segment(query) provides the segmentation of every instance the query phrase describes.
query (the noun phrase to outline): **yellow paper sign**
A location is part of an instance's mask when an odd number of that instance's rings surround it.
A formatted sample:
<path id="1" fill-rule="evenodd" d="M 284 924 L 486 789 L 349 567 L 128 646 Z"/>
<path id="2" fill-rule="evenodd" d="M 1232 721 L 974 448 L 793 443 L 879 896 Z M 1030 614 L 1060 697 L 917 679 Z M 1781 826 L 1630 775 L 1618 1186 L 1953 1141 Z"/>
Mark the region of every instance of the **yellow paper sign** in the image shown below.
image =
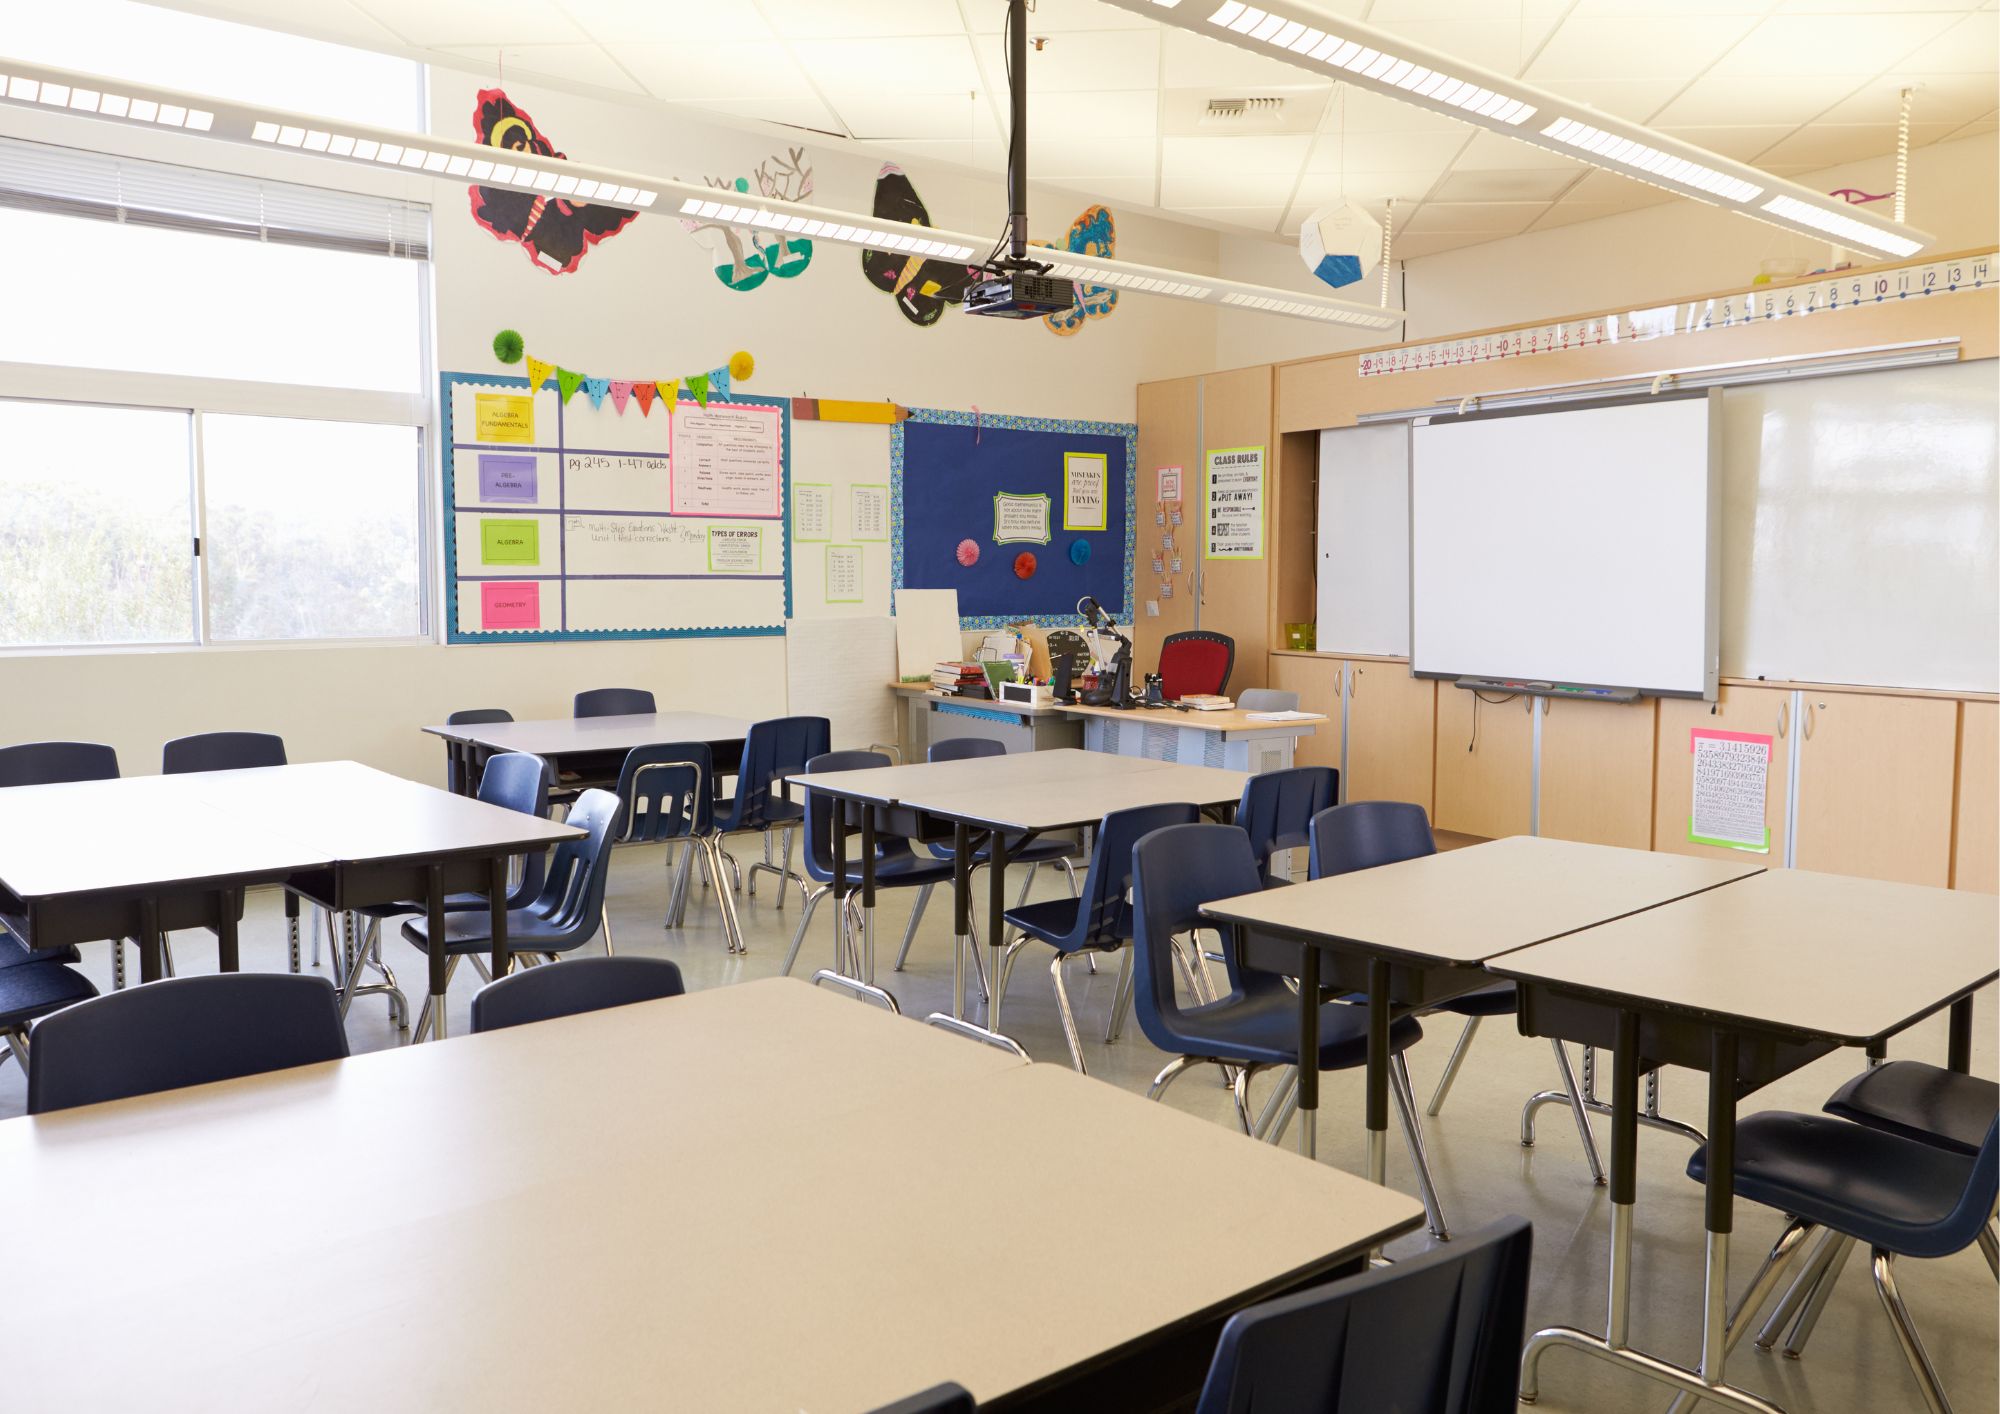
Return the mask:
<path id="1" fill-rule="evenodd" d="M 529 444 L 534 443 L 534 414 L 532 397 L 527 395 L 475 393 L 475 441 L 482 443 Z"/>

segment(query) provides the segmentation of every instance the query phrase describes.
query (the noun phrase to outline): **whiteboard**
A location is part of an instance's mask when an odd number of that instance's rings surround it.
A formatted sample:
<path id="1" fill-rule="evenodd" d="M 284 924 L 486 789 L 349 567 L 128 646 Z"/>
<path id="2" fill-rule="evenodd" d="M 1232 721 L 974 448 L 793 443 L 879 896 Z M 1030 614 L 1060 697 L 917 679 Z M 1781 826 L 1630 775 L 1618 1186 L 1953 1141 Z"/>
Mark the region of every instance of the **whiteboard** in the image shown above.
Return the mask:
<path id="1" fill-rule="evenodd" d="M 1987 692 L 2000 689 L 2000 571 L 2000 408 L 1994 361 L 1986 360 L 1736 388 L 1725 393 L 1723 420 L 1724 486 L 1722 672 L 1731 676 Z"/>
<path id="2" fill-rule="evenodd" d="M 1319 438 L 1318 491 L 1317 642 L 1337 651 L 1402 657 L 1409 652 L 1409 425 L 1398 423 L 1322 431 Z"/>
<path id="3" fill-rule="evenodd" d="M 1713 696 L 1716 687 L 1720 551 L 1720 396 L 1713 395 L 1569 410 L 1453 419 L 1413 428 L 1411 474 L 1411 655 L 1417 673 L 1601 685 L 1659 693 Z"/>

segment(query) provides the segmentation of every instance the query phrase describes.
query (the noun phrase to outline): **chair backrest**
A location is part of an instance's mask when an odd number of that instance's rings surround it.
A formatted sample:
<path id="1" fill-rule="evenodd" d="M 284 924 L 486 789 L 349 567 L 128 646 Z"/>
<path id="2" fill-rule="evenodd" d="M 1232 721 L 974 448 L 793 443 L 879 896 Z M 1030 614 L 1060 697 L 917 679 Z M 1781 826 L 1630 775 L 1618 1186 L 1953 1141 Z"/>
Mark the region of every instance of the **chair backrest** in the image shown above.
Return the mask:
<path id="1" fill-rule="evenodd" d="M 1176 824 L 1142 837 L 1133 848 L 1132 882 L 1136 956 L 1134 968 L 1134 1011 L 1148 1039 L 1165 1051 L 1179 1050 L 1177 1032 L 1181 1011 L 1174 992 L 1173 936 L 1212 925 L 1199 913 L 1203 905 L 1221 899 L 1260 892 L 1263 874 L 1244 831 L 1230 824 Z M 1248 974 L 1267 977 L 1276 988 L 1284 985 L 1274 974 Z"/>
<path id="2" fill-rule="evenodd" d="M 1434 854 L 1437 848 L 1425 810 L 1420 804 L 1393 801 L 1364 801 L 1335 806 L 1318 813 L 1310 822 L 1310 878 L 1317 879 Z"/>
<path id="3" fill-rule="evenodd" d="M 120 773 L 115 750 L 108 745 L 80 742 L 50 741 L 23 743 L 0 748 L 0 788 L 111 779 L 117 779 Z"/>
<path id="4" fill-rule="evenodd" d="M 101 996 L 49 1016 L 34 1027 L 29 1062 L 28 1110 L 36 1114 L 343 1058 L 349 1053 L 335 988 L 324 978 L 284 973 L 225 973 L 159 981 Z"/>
<path id="5" fill-rule="evenodd" d="M 535 918 L 519 931 L 519 941 L 573 946 L 588 940 L 599 926 L 608 874 L 611 847 L 622 809 L 618 795 L 601 789 L 582 790 L 564 820 L 586 832 L 581 838 L 564 839 L 555 847 L 540 896 L 528 908 Z M 510 921 L 510 940 L 517 934 Z"/>
<path id="6" fill-rule="evenodd" d="M 834 801 L 818 792 L 808 792 L 804 824 L 805 841 L 804 860 L 809 877 L 822 884 L 832 880 L 831 835 Z M 824 753 L 806 762 L 805 774 L 818 774 L 888 766 L 892 763 L 885 753 L 862 750 L 846 750 Z M 853 858 L 860 858 L 857 844 Z"/>
<path id="7" fill-rule="evenodd" d="M 956 1382 L 946 1382 L 877 1408 L 869 1414 L 975 1414 L 976 1404 L 970 1392 Z"/>
<path id="8" fill-rule="evenodd" d="M 192 735 L 168 741 L 163 747 L 162 770 L 164 774 L 173 774 L 282 766 L 288 764 L 282 737 L 270 733 L 235 731 L 219 731 Z"/>
<path id="9" fill-rule="evenodd" d="M 1005 755 L 1006 750 L 1004 744 L 994 739 L 970 737 L 955 737 L 933 742 L 928 747 L 927 760 L 931 763 Z"/>
<path id="10" fill-rule="evenodd" d="M 1235 701 L 1237 707 L 1244 711 L 1271 712 L 1299 710 L 1300 696 L 1296 691 L 1268 688 L 1242 689 L 1236 696 Z"/>
<path id="11" fill-rule="evenodd" d="M 490 757 L 482 774 L 477 797 L 481 802 L 547 819 L 554 771 L 545 758 L 527 753 L 509 752 Z M 521 878 L 509 894 L 510 907 L 524 907 L 538 896 L 545 878 L 546 850 L 533 850 L 526 854 Z"/>
<path id="12" fill-rule="evenodd" d="M 1314 819 L 1331 806 L 1337 794 L 1338 773 L 1330 767 L 1303 766 L 1255 774 L 1247 780 L 1237 810 L 1236 824 L 1248 834 L 1255 856 L 1268 872 L 1274 853 L 1308 846 Z"/>
<path id="13" fill-rule="evenodd" d="M 447 715 L 445 725 L 475 725 L 508 722 L 515 720 L 511 712 L 500 708 L 474 708 L 455 711 Z M 465 767 L 457 753 L 453 752 L 447 756 L 447 789 L 456 794 L 464 793 Z"/>
<path id="14" fill-rule="evenodd" d="M 771 818 L 796 819 L 796 812 L 781 808 L 786 802 L 772 800 L 773 779 L 801 771 L 807 762 L 831 750 L 830 719 L 818 716 L 792 716 L 754 722 L 747 733 L 737 772 L 733 824 L 737 829 L 758 829 L 771 822 Z"/>
<path id="15" fill-rule="evenodd" d="M 711 748 L 705 743 L 667 743 L 638 746 L 627 752 L 616 783 L 616 796 L 623 803 L 622 827 L 617 837 L 620 842 L 655 842 L 708 833 L 712 825 L 714 771 Z"/>
<path id="16" fill-rule="evenodd" d="M 1098 827 L 1087 874 L 1079 894 L 1078 923 L 1070 938 L 1077 944 L 1096 943 L 1111 944 L 1129 936 L 1128 894 L 1131 888 L 1134 848 L 1138 841 L 1157 830 L 1196 823 L 1200 818 L 1198 807 L 1192 804 L 1166 803 L 1116 810 L 1104 816 Z"/>
<path id="17" fill-rule="evenodd" d="M 1320 1414 L 1372 1414 L 1395 1410 L 1448 1414 L 1513 1414 L 1516 1402 L 1532 1247 L 1531 1224 L 1512 1216 L 1397 1264 L 1253 1306 L 1232 1316 L 1223 1329 L 1195 1414 L 1250 1414 L 1254 1410 L 1310 1410 Z"/>
<path id="18" fill-rule="evenodd" d="M 1944 1256 L 1962 1250 L 1979 1238 L 1985 1225 L 1993 1215 L 1996 1199 L 2000 1199 L 2000 1115 L 1996 1115 L 1978 1152 L 1970 1165 L 1967 1187 L 1953 1211 L 1944 1218 L 1932 1235 L 1934 1242 L 1923 1251 L 1911 1253 L 1917 1256 Z"/>
<path id="19" fill-rule="evenodd" d="M 1230 636 L 1210 631 L 1194 630 L 1169 634 L 1162 641 L 1159 661 L 1163 696 L 1170 700 L 1193 694 L 1222 694 L 1225 690 L 1233 667 L 1234 643 Z"/>
<path id="20" fill-rule="evenodd" d="M 654 695 L 648 690 L 624 688 L 599 688 L 576 693 L 573 700 L 573 718 L 584 718 L 623 715 L 651 714 L 656 711 Z"/>
<path id="21" fill-rule="evenodd" d="M 484 987 L 472 998 L 471 1019 L 473 1032 L 484 1032 L 651 1000 L 684 995 L 685 989 L 679 965 L 668 959 L 640 956 L 608 956 L 586 958 L 519 970 Z"/>

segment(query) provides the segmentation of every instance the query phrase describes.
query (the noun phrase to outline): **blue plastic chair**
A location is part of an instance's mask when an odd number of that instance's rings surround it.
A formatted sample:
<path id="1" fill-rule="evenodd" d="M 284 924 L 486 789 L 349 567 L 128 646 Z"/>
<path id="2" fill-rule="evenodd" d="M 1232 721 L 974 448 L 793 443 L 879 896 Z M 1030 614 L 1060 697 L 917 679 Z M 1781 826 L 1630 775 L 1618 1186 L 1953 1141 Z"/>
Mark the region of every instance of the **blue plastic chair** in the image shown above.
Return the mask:
<path id="1" fill-rule="evenodd" d="M 1174 825 L 1145 836 L 1135 845 L 1132 878 L 1136 944 L 1135 1011 L 1145 1035 L 1155 1046 L 1177 1057 L 1156 1076 L 1147 1097 L 1158 1100 L 1173 1081 L 1196 1065 L 1213 1064 L 1232 1069 L 1237 1117 L 1246 1134 L 1276 1139 L 1290 1116 L 1289 1081 L 1272 1097 L 1259 1121 L 1252 1121 L 1248 1103 L 1249 1082 L 1262 1069 L 1298 1065 L 1298 997 L 1278 974 L 1241 967 L 1235 948 L 1227 947 L 1229 994 L 1203 1003 L 1188 968 L 1196 1005 L 1183 1007 L 1175 993 L 1175 935 L 1215 926 L 1200 913 L 1206 903 L 1261 891 L 1262 872 L 1245 833 L 1231 824 Z M 1390 1031 L 1391 1091 L 1435 1237 L 1447 1236 L 1429 1169 L 1402 1053 L 1423 1035 L 1413 1016 L 1394 1019 Z M 1318 1068 L 1334 1072 L 1366 1065 L 1367 1009 L 1335 1002 L 1320 1007 Z"/>
<path id="2" fill-rule="evenodd" d="M 976 1404 L 970 1392 L 960 1385 L 949 1382 L 940 1384 L 875 1409 L 870 1414 L 975 1414 Z"/>
<path id="3" fill-rule="evenodd" d="M 445 725 L 473 725 L 514 722 L 515 718 L 508 709 L 492 708 L 477 708 L 454 711 L 446 717 Z M 456 794 L 465 794 L 464 765 L 454 752 L 447 755 L 447 789 Z"/>
<path id="4" fill-rule="evenodd" d="M 1725 1329 L 1724 1351 L 1735 1345 L 1816 1228 L 1869 1245 L 1874 1285 L 1929 1410 L 1942 1414 L 1951 1407 L 1897 1288 L 1893 1264 L 1898 1256 L 1932 1259 L 1953 1255 L 1978 1241 L 1990 1269 L 2000 1276 L 1993 1220 L 1996 1197 L 2000 1197 L 2000 1115 L 1991 1114 L 1978 1152 L 1971 1157 L 1826 1115 L 1765 1112 L 1738 1121 L 1733 1169 L 1736 1196 L 1786 1213 L 1788 1222 Z M 1710 1154 L 1706 1144 L 1689 1160 L 1688 1176 L 1705 1182 Z"/>
<path id="5" fill-rule="evenodd" d="M 36 1114 L 345 1058 L 349 1051 L 334 989 L 324 978 L 275 973 L 225 973 L 159 982 L 79 1003 L 41 1021 L 31 1032 L 28 1111 Z"/>
<path id="6" fill-rule="evenodd" d="M 953 879 L 952 863 L 917 855 L 907 840 L 877 835 L 874 884 L 878 890 L 917 888 L 919 892 L 907 927 L 905 941 L 914 934 L 933 887 Z M 804 864 L 813 883 L 782 972 L 790 976 L 816 908 L 831 891 L 833 876 L 831 840 L 833 802 L 821 793 L 809 791 L 803 821 L 805 841 Z M 805 764 L 806 775 L 888 766 L 891 762 L 885 754 L 873 751 L 849 750 L 821 754 Z M 836 971 L 872 984 L 868 963 L 850 950 L 844 921 L 859 935 L 858 899 L 849 894 L 850 918 L 836 921 Z M 857 890 L 862 876 L 858 830 L 849 836 L 852 846 L 846 857 L 847 882 Z"/>
<path id="7" fill-rule="evenodd" d="M 528 968 L 491 983 L 473 997 L 471 1012 L 472 1031 L 479 1033 L 657 999 L 681 996 L 686 992 L 679 965 L 663 958 L 629 956 L 577 959 L 553 965 Z"/>
<path id="8" fill-rule="evenodd" d="M 1272 863 L 1278 853 L 1310 846 L 1313 819 L 1333 805 L 1338 796 L 1338 772 L 1330 767 L 1301 766 L 1251 775 L 1245 785 L 1234 822 L 1248 834 L 1254 855 L 1263 867 L 1267 887 L 1290 883 L 1274 874 Z"/>
<path id="9" fill-rule="evenodd" d="M 809 760 L 831 751 L 831 723 L 825 716 L 793 716 L 754 722 L 747 733 L 736 772 L 734 795 L 726 808 L 718 808 L 715 825 L 717 835 L 756 832 L 763 837 L 764 860 L 750 864 L 743 882 L 753 897 L 757 873 L 764 870 L 779 878 L 778 905 L 783 908 L 786 879 L 798 885 L 803 898 L 807 892 L 807 882 L 790 868 L 794 842 L 793 830 L 803 818 L 803 805 L 788 800 L 772 788 L 777 778 L 801 771 Z M 783 830 L 783 862 L 774 861 L 769 832 L 775 828 Z M 718 849 L 719 856 L 728 861 L 727 851 Z"/>
<path id="10" fill-rule="evenodd" d="M 1231 1317 L 1225 1326 L 1194 1414 L 1380 1414 L 1384 1411 L 1422 1411 L 1426 1414 L 1514 1414 L 1531 1265 L 1532 1229 L 1527 1220 L 1515 1217 L 1497 1221 L 1451 1244 L 1380 1269 L 1252 1306 Z"/>
<path id="11" fill-rule="evenodd" d="M 1072 863 L 1082 851 L 1074 841 L 1060 836 L 1046 836 L 1023 843 L 1026 834 L 1016 832 L 1006 837 L 1009 865 L 1027 864 L 1029 868 L 1016 901 L 1016 907 L 1024 906 L 1038 868 L 1045 863 L 1056 863 L 1064 870 L 1072 898 L 1077 896 L 1080 886 Z M 1006 755 L 1004 744 L 990 739 L 965 737 L 948 739 L 930 744 L 926 759 L 931 763 Z M 950 860 L 953 856 L 953 845 L 941 842 L 927 842 L 927 847 L 934 856 Z M 990 847 L 983 845 L 976 848 L 974 870 L 986 867 L 992 857 Z M 896 970 L 901 970 L 904 960 L 899 957 Z"/>
<path id="12" fill-rule="evenodd" d="M 64 741 L 22 743 L 0 748 L 0 788 L 117 779 L 120 773 L 115 750 L 104 744 Z"/>
<path id="13" fill-rule="evenodd" d="M 0 1063 L 12 1054 L 26 1074 L 29 1069 L 28 1029 L 31 1024 L 48 1015 L 98 995 L 97 988 L 81 973 L 68 966 L 54 954 L 38 959 L 10 937 L 0 936 L 0 947 L 20 955 L 0 964 L 0 1035 L 8 1047 L 0 1052 Z"/>
<path id="14" fill-rule="evenodd" d="M 988 1029 L 1000 1031 L 1000 1015 L 1016 954 L 1032 939 L 1055 949 L 1050 968 L 1059 1012 L 1074 1066 L 1079 1073 L 1087 1073 L 1063 971 L 1064 962 L 1081 954 L 1122 950 L 1133 935 L 1132 909 L 1127 897 L 1131 886 L 1133 847 L 1143 836 L 1164 827 L 1196 823 L 1199 809 L 1191 804 L 1160 804 L 1111 812 L 1100 822 L 1083 890 L 1079 897 L 1020 904 L 1003 914 L 1003 922 L 1017 933 L 1004 952 Z"/>
<path id="15" fill-rule="evenodd" d="M 269 732 L 219 731 L 196 734 L 168 741 L 163 747 L 162 774 L 175 774 L 284 766 L 287 762 L 283 738 Z"/>
<path id="16" fill-rule="evenodd" d="M 703 742 L 649 744 L 627 752 L 615 788 L 623 810 L 617 843 L 668 843 L 685 840 L 685 852 L 673 880 L 665 926 L 678 927 L 683 922 L 690 873 L 697 858 L 715 889 L 731 954 L 744 951 L 742 932 L 726 877 L 715 820 L 714 766 L 711 748 Z M 604 921 L 608 954 L 613 946 L 607 913 Z"/>
<path id="17" fill-rule="evenodd" d="M 507 908 L 507 935 L 510 952 L 553 956 L 578 949 L 596 935 L 602 918 L 611 847 L 621 809 L 618 797 L 608 791 L 585 790 L 566 820 L 586 832 L 581 838 L 564 839 L 555 848 L 540 895 L 524 907 Z M 431 940 L 426 917 L 414 918 L 402 924 L 402 937 L 427 955 L 432 946 L 441 946 L 449 956 L 444 982 L 446 988 L 460 958 L 471 954 L 477 969 L 484 970 L 477 956 L 491 948 L 489 909 L 447 915 L 444 938 Z M 421 1040 L 427 1028 L 435 1039 L 444 1039 L 445 994 L 428 993 L 411 1038 Z"/>
<path id="18" fill-rule="evenodd" d="M 576 693 L 573 700 L 573 718 L 582 718 L 627 715 L 653 714 L 657 711 L 653 693 L 647 690 L 624 688 L 599 688 Z"/>

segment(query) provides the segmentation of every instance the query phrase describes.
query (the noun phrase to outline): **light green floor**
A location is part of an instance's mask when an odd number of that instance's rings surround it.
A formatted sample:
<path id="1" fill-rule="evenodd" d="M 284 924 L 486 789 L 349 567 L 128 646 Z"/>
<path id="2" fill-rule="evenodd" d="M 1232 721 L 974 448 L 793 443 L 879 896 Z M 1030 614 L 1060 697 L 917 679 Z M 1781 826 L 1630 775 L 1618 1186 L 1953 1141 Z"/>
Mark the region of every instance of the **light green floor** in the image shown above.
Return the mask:
<path id="1" fill-rule="evenodd" d="M 1460 1230 L 1515 1212 L 1535 1223 L 1535 1262 L 1528 1323 L 1601 1328 L 1609 1216 L 1604 1190 L 1592 1187 L 1565 1112 L 1544 1109 L 1541 1144 L 1529 1151 L 1516 1142 L 1522 1099 L 1556 1082 L 1547 1043 L 1519 1036 L 1505 1017 L 1484 1025 L 1441 1116 L 1428 1122 L 1431 1155 L 1449 1221 Z M 1884 1414 L 1921 1408 L 1916 1390 L 1858 1257 L 1852 1260 L 1801 1362 L 1744 1351 L 1731 1362 L 1732 1379 L 1800 1414 Z M 1697 1356 L 1702 1259 L 1701 1190 L 1684 1175 L 1689 1145 L 1674 1136 L 1641 1130 L 1632 1334 L 1638 1347 L 1687 1364 Z M 692 991 L 772 975 L 780 969 L 799 910 L 795 891 L 781 913 L 770 876 L 761 876 L 757 898 L 739 903 L 750 951 L 737 959 L 726 955 L 714 899 L 697 889 L 684 931 L 661 928 L 667 885 L 660 849 L 631 848 L 615 857 L 609 906 L 618 949 L 675 958 Z M 1900 1264 L 1902 1289 L 1959 1414 L 1996 1409 L 1996 1286 L 1975 1250 L 1945 1260 Z M 882 978 L 910 1014 L 946 1009 L 951 978 L 948 898 L 941 892 L 921 927 L 906 973 L 888 972 L 912 894 L 887 895 L 878 932 Z M 1543 1410 L 1572 1414 L 1665 1409 L 1672 1397 L 1665 1388 L 1566 1351 L 1555 1351 L 1542 1364 Z M 1072 993 L 1092 1075 L 1140 1093 L 1166 1060 L 1131 1024 L 1115 1046 L 1100 1043 L 1116 969 L 1091 977 L 1071 966 Z M 1068 1063 L 1043 955 L 1028 953 L 1016 969 L 1005 1008 L 1006 1029 L 1039 1061 Z M 1357 1172 L 1362 1164 L 1359 1072 L 1325 1077 L 1319 1143 L 1321 1161 Z M 1747 1099 L 1743 1113 L 1765 1108 L 1812 1110 L 1859 1065 L 1859 1058 L 1836 1054 Z M 245 968 L 283 967 L 283 928 L 276 894 L 253 895 L 242 938 Z M 1738 1205 L 1734 1289 L 1739 1290 L 1781 1225 L 1779 1215 L 1746 1202 Z M 1439 1018 L 1409 1057 L 1419 1099 L 1427 1099 L 1456 1035 L 1457 1019 Z M 1167 1101 L 1227 1125 L 1231 1109 L 1220 1085 L 1197 1074 L 1174 1085 Z M 1669 1070 L 1663 1084 L 1665 1112 L 1699 1124 L 1706 1098 L 1703 1077 Z M 359 1001 L 349 1029 L 357 1051 L 396 1044 L 381 998 Z M 1945 1040 L 1942 1017 L 1898 1040 L 1891 1053 L 1942 1062 Z M 1994 1075 L 1996 1002 L 1991 992 L 1981 995 L 1973 1069 Z M 832 908 L 821 908 L 801 957 L 799 976 L 831 961 Z M 416 950 L 392 940 L 386 954 L 417 1006 L 425 969 Z M 206 934 L 180 935 L 182 973 L 213 969 L 213 946 Z M 476 977 L 461 967 L 449 1013 L 453 1034 L 464 1035 Z M 22 1112 L 22 1076 L 11 1064 L 0 1070 L 0 1117 Z M 1415 1192 L 1400 1141 L 1392 1137 L 1388 1178 Z M 87 948 L 85 971 L 109 988 L 108 950 Z M 1189 1221 L 1222 1195 L 1190 1193 Z M 1036 896 L 1060 887 L 1046 870 Z M 744 863 L 754 857 L 754 841 L 735 847 Z M 1425 1239 L 1411 1237 L 1391 1251 L 1414 1251 Z M 1088 1296 L 1088 1273 L 1079 1272 L 1079 1295 Z"/>

